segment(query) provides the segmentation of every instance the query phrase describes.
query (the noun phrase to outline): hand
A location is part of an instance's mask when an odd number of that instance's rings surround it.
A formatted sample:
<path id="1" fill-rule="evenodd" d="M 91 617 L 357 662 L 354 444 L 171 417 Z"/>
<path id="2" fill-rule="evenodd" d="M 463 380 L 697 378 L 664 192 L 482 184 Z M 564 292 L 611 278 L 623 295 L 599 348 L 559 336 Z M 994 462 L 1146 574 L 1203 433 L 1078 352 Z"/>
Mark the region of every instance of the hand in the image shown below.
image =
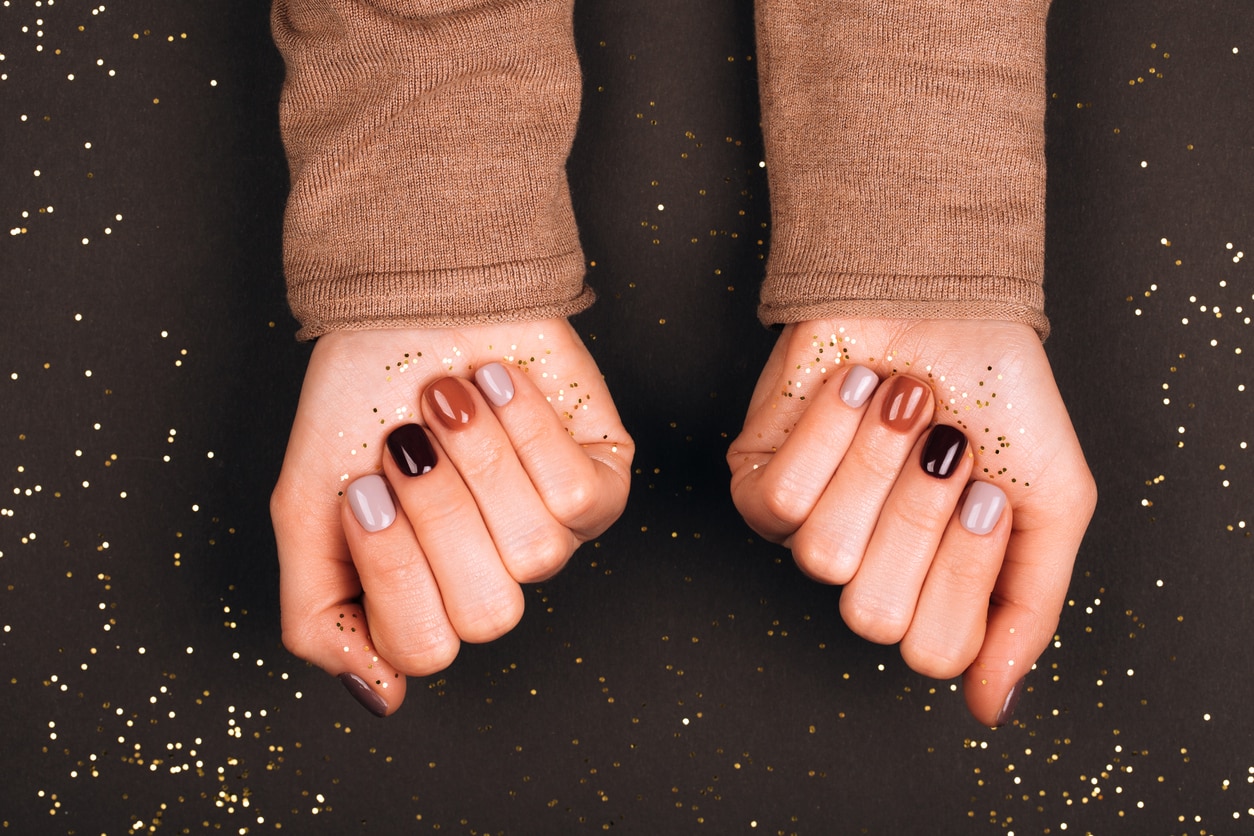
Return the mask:
<path id="1" fill-rule="evenodd" d="M 281 473 L 270 503 L 279 554 L 284 642 L 292 652 L 339 676 L 351 693 L 377 715 L 391 714 L 402 704 L 406 675 L 428 675 L 450 665 L 462 641 L 487 642 L 509 631 L 522 617 L 524 601 L 519 585 L 555 575 L 580 544 L 600 534 L 621 514 L 627 497 L 633 448 L 595 363 L 565 319 L 442 330 L 399 329 L 333 333 L 320 338 L 311 356 Z"/>
<path id="2" fill-rule="evenodd" d="M 734 501 L 750 526 L 764 537 L 789 547 L 802 571 L 823 582 L 845 585 L 839 607 L 849 628 L 874 642 L 901 643 L 902 658 L 916 671 L 939 679 L 964 674 L 964 692 L 971 714 L 989 726 L 1005 724 L 1021 694 L 1024 676 L 1054 636 L 1078 547 L 1096 504 L 1096 490 L 1038 337 L 1027 325 L 989 321 L 850 320 L 805 322 L 785 327 L 757 383 L 743 430 L 728 451 Z M 927 473 L 921 463 L 929 459 L 947 478 Z"/>

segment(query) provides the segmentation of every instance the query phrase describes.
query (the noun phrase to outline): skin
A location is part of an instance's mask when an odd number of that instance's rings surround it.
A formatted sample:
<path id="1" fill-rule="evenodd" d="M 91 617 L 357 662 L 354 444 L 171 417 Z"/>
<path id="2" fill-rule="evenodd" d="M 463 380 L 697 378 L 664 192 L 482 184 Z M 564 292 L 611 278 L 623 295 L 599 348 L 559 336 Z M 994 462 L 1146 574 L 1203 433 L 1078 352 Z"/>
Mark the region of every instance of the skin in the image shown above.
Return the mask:
<path id="1" fill-rule="evenodd" d="M 1006 722 L 1021 689 L 1016 687 L 1054 637 L 1078 548 L 1096 505 L 1096 489 L 1037 334 L 1027 326 L 1006 322 L 968 321 L 844 320 L 805 322 L 785 327 L 758 381 L 742 431 L 729 449 L 733 499 L 750 526 L 764 537 L 789 547 L 802 571 L 821 582 L 844 585 L 839 608 L 849 628 L 873 642 L 896 643 L 910 668 L 935 679 L 962 675 L 966 701 L 973 716 L 990 727 Z M 923 473 L 918 458 L 931 423 L 951 424 L 968 436 L 968 451 L 953 477 L 940 481 Z M 956 515 L 970 480 L 990 481 L 1005 492 L 1009 504 L 990 533 L 976 536 L 960 526 Z M 882 381 L 903 374 L 926 386 L 933 397 L 905 431 L 885 425 L 882 404 L 893 386 Z M 859 409 L 851 409 L 838 395 L 852 364 L 868 367 L 882 380 L 872 399 Z"/>
<path id="2" fill-rule="evenodd" d="M 995 321 L 809 321 L 785 328 L 760 377 L 742 432 L 728 452 L 734 501 L 749 524 L 763 536 L 790 548 L 803 571 L 824 583 L 843 584 L 840 611 L 852 630 L 875 642 L 898 643 L 909 666 L 932 678 L 962 676 L 971 714 L 990 726 L 1006 721 L 1007 697 L 1053 638 L 1079 543 L 1095 506 L 1095 488 L 1038 338 L 1028 327 Z M 358 675 L 395 712 L 404 698 L 406 675 L 429 675 L 451 664 L 462 641 L 484 642 L 505 634 L 522 616 L 521 585 L 558 572 L 579 545 L 605 531 L 625 507 L 633 449 L 594 362 L 565 320 L 456 329 L 337 332 L 321 338 L 312 356 L 272 508 L 280 562 L 284 641 L 293 652 L 333 673 Z M 342 493 L 353 480 L 375 472 L 387 479 L 398 514 L 383 531 L 368 532 L 357 522 Z M 407 422 L 424 425 L 437 458 L 436 468 L 419 478 L 402 474 L 383 444 L 390 431 Z M 917 462 L 931 425 L 939 421 L 958 427 L 971 441 L 949 480 L 924 475 Z M 974 536 L 955 519 L 972 478 L 1002 487 L 1010 503 L 990 533 Z M 446 428 L 422 393 L 446 376 L 459 379 L 475 415 L 460 429 Z M 928 394 L 910 421 L 886 424 L 882 405 L 894 394 L 893 376 L 915 378 Z M 494 361 L 507 367 L 517 393 L 503 408 L 490 405 L 469 379 L 474 370 Z M 865 405 L 851 409 L 838 394 L 854 364 L 870 368 L 882 381 Z"/>
<path id="3" fill-rule="evenodd" d="M 405 695 L 405 676 L 429 675 L 450 665 L 462 641 L 487 642 L 508 632 L 522 617 L 524 599 L 519 585 L 546 579 L 561 569 L 580 544 L 602 533 L 622 512 L 628 492 L 633 447 L 594 361 L 567 322 L 562 319 L 455 329 L 403 329 L 332 333 L 318 339 L 308 367 L 282 470 L 270 503 L 278 550 L 284 643 L 294 653 L 335 674 L 354 673 L 386 702 L 386 715 L 396 711 Z M 359 524 L 342 492 L 353 480 L 371 473 L 384 475 L 395 503 L 397 519 L 381 531 L 369 532 Z M 413 478 L 401 472 L 384 444 L 389 432 L 410 422 L 424 425 L 438 461 L 429 473 Z M 423 394 L 430 384 L 444 377 L 456 377 L 473 406 L 474 416 L 458 429 L 447 428 Z M 495 361 L 506 368 L 516 389 L 513 399 L 500 408 L 488 402 L 470 379 L 477 368 Z"/>

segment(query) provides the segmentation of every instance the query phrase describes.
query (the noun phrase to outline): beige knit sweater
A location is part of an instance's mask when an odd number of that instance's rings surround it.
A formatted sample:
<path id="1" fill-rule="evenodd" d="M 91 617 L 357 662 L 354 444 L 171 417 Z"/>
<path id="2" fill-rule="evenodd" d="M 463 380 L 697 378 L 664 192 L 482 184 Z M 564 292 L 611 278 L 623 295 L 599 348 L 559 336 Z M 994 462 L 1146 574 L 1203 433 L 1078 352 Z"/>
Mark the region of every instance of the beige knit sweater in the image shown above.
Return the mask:
<path id="1" fill-rule="evenodd" d="M 337 329 L 458 325 L 570 315 L 592 303 L 565 174 L 580 99 L 580 74 L 571 24 L 573 0 L 275 0 L 274 35 L 288 67 L 280 118 L 293 180 L 285 224 L 285 262 L 291 306 L 307 339 Z M 1047 334 L 1042 292 L 1044 209 L 1044 29 L 1048 0 L 757 0 L 757 24 L 763 122 L 772 204 L 772 244 L 759 312 L 765 323 L 782 323 L 822 317 L 994 318 L 1024 322 Z"/>

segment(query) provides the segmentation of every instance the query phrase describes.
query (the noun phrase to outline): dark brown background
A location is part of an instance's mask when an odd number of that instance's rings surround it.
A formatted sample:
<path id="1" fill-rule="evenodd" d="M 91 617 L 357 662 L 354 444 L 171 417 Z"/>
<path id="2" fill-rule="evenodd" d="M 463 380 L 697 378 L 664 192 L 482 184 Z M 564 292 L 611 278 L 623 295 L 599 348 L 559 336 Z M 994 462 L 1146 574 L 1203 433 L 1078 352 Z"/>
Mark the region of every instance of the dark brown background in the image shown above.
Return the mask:
<path id="1" fill-rule="evenodd" d="M 767 239 L 768 197 L 757 124 L 750 3 L 581 2 L 577 24 L 586 75 L 585 109 L 571 171 L 597 306 L 578 320 L 640 445 L 632 503 L 623 519 L 554 581 L 528 591 L 528 616 L 506 640 L 465 649 L 449 672 L 414 687 L 401 713 L 384 722 L 366 715 L 332 679 L 289 656 L 278 643 L 276 567 L 265 502 L 277 472 L 306 356 L 282 299 L 278 238 L 286 176 L 273 113 L 281 74 L 262 2 L 117 0 L 106 7 L 13 0 L 0 8 L 0 264 L 0 705 L 4 705 L 0 829 L 20 834 L 161 832 L 420 833 L 1239 833 L 1254 829 L 1254 730 L 1248 602 L 1254 589 L 1254 427 L 1249 417 L 1254 289 L 1252 220 L 1254 29 L 1243 1 L 1056 0 L 1050 29 L 1049 351 L 1103 495 L 1080 559 L 1056 644 L 1031 676 L 1015 725 L 993 733 L 968 718 L 956 687 L 912 675 L 895 652 L 854 638 L 837 617 L 837 591 L 804 580 L 783 550 L 756 541 L 728 502 L 723 454 L 772 339 L 753 317 Z"/>

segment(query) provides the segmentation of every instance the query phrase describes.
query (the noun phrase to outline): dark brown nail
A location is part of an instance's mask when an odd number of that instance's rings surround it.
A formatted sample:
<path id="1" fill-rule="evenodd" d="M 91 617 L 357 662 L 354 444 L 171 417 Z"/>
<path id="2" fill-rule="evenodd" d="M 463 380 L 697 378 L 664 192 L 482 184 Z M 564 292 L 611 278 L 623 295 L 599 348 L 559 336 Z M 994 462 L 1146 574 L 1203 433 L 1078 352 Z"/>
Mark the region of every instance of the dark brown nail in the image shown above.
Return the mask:
<path id="1" fill-rule="evenodd" d="M 1008 723 L 1013 716 L 1023 692 L 1024 688 L 1025 679 L 1021 678 L 1012 688 L 1007 695 L 999 712 L 994 722 L 993 728 L 998 728 Z"/>
<path id="2" fill-rule="evenodd" d="M 957 470 L 967 446 L 967 439 L 962 432 L 949 425 L 940 424 L 932 428 L 923 448 L 921 464 L 926 473 L 941 479 L 947 479 Z"/>
<path id="3" fill-rule="evenodd" d="M 928 394 L 928 388 L 920 382 L 911 378 L 898 376 L 891 381 L 889 393 L 883 402 L 882 419 L 893 430 L 899 432 L 907 432 L 911 429 L 915 419 L 926 401 Z"/>
<path id="4" fill-rule="evenodd" d="M 451 430 L 463 429 L 475 415 L 475 404 L 463 384 L 455 378 L 443 378 L 431 384 L 425 391 L 424 396 L 432 410 L 444 426 Z"/>
<path id="5" fill-rule="evenodd" d="M 409 476 L 420 476 L 432 470 L 437 464 L 436 454 L 423 428 L 416 424 L 406 424 L 392 431 L 387 438 L 387 446 L 396 464 L 403 473 Z"/>
<path id="6" fill-rule="evenodd" d="M 348 691 L 360 704 L 377 717 L 385 717 L 388 709 L 388 703 L 371 688 L 364 679 L 350 672 L 341 673 L 338 678 Z"/>

